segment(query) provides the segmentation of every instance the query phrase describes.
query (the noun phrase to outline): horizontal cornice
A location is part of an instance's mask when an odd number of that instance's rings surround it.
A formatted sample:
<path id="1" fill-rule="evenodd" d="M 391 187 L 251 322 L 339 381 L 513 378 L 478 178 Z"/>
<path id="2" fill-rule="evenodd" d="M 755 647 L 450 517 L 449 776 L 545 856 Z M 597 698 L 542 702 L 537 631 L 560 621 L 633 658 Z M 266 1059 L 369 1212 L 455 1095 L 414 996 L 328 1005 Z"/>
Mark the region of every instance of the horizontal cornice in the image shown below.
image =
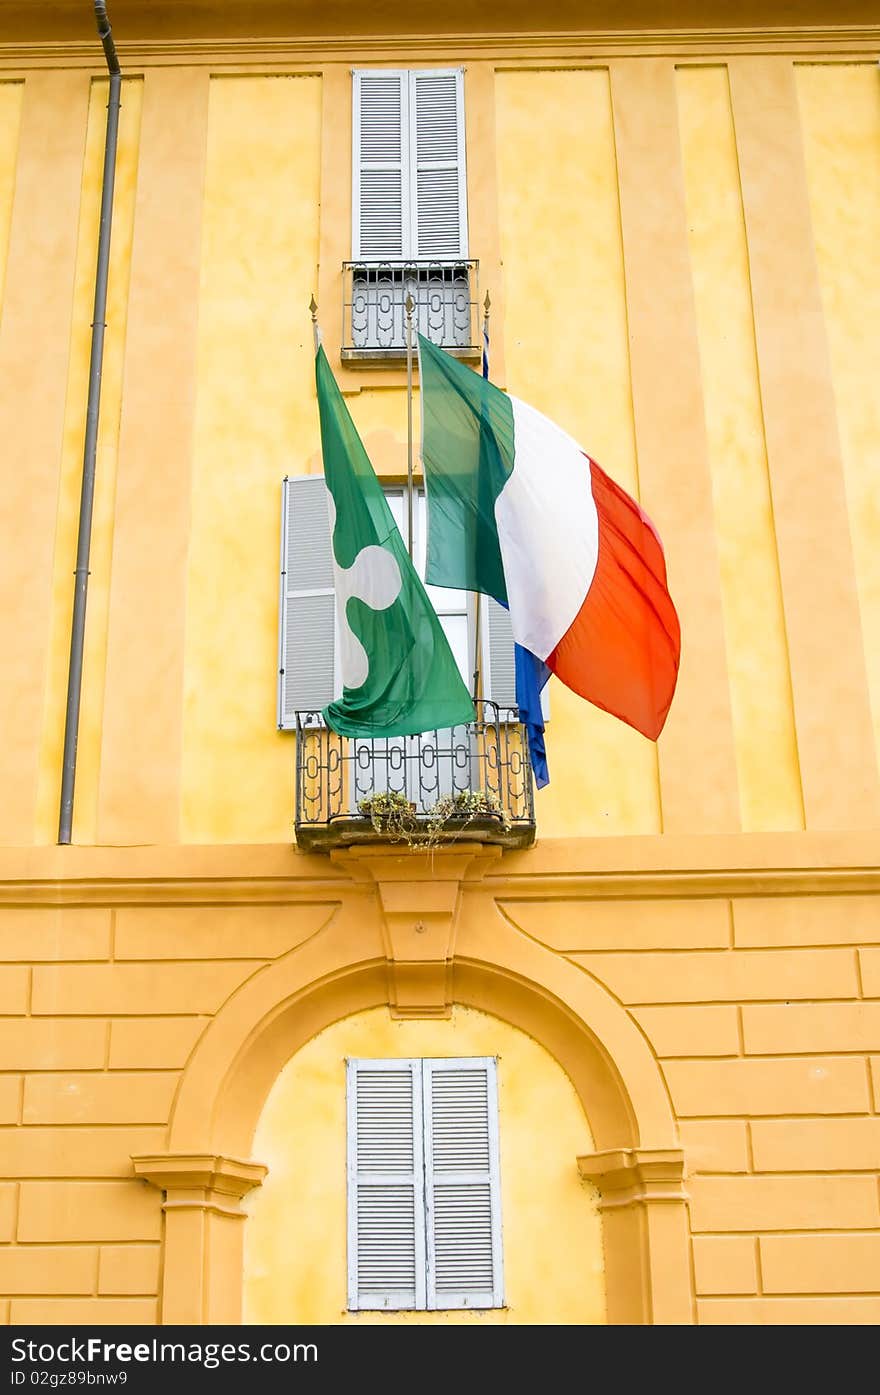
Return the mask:
<path id="1" fill-rule="evenodd" d="M 661 55 L 683 58 L 758 53 L 876 57 L 880 51 L 880 24 L 852 26 L 703 29 L 507 34 L 500 33 L 379 36 L 180 38 L 127 40 L 117 35 L 117 45 L 123 70 L 166 65 L 207 65 L 217 67 L 264 67 L 317 70 L 325 65 L 406 60 L 413 61 L 439 59 L 494 61 L 500 66 L 568 66 L 613 58 Z M 98 40 L 0 41 L 0 67 L 73 67 L 104 68 Z"/>
<path id="2" fill-rule="evenodd" d="M 683 898 L 880 894 L 880 835 L 865 830 L 847 833 L 821 833 L 547 839 L 526 851 L 506 853 L 483 870 L 483 879 L 463 882 L 464 892 L 509 903 L 540 899 L 679 899 Z M 304 854 L 286 845 L 113 848 L 97 847 L 0 849 L 0 906 L 297 904 L 339 902 L 343 896 L 373 896 L 372 884 L 322 855 Z M 393 860 L 412 865 L 412 880 L 431 880 L 431 872 L 419 864 L 417 856 L 394 848 Z"/>

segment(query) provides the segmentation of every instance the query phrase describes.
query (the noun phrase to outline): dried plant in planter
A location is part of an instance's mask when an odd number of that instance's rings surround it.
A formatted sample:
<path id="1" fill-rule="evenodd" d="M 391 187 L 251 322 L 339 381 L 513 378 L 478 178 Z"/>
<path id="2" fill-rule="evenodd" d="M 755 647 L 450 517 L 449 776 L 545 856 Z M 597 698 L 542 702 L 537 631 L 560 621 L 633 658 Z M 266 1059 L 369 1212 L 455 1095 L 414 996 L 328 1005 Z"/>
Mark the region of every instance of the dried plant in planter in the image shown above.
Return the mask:
<path id="1" fill-rule="evenodd" d="M 393 841 L 404 841 L 413 846 L 418 840 L 418 826 L 416 818 L 415 806 L 404 793 L 394 790 L 378 792 L 364 797 L 358 801 L 358 810 L 364 816 L 369 818 L 376 833 Z"/>
<path id="2" fill-rule="evenodd" d="M 509 831 L 511 824 L 506 812 L 498 796 L 491 792 L 465 790 L 440 798 L 428 812 L 428 825 L 436 825 L 439 833 L 451 821 L 455 821 L 457 827 L 467 825 L 476 819 L 489 817 L 497 819 L 504 831 Z"/>
<path id="3" fill-rule="evenodd" d="M 411 847 L 430 849 L 442 842 L 450 842 L 476 819 L 495 818 L 505 832 L 510 830 L 511 823 L 497 795 L 480 791 L 464 790 L 442 797 L 418 816 L 415 805 L 400 791 L 382 791 L 362 798 L 358 803 L 359 813 L 369 818 L 377 834 L 392 841 L 404 841 Z"/>

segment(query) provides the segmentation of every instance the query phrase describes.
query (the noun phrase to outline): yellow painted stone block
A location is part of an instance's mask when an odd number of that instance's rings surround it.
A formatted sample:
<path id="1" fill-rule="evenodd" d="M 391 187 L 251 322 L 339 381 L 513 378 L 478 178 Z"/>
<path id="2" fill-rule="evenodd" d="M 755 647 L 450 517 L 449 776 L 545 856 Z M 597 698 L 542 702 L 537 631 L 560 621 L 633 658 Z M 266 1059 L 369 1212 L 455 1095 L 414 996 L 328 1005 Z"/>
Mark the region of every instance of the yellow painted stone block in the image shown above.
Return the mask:
<path id="1" fill-rule="evenodd" d="M 751 1125 L 755 1167 L 760 1172 L 880 1171 L 880 1117 L 852 1118 L 755 1120 Z"/>
<path id="2" fill-rule="evenodd" d="M 28 1124 L 161 1123 L 167 1120 L 178 1079 L 178 1072 L 92 1072 L 59 1074 L 50 1073 L 31 1076 L 25 1080 L 23 1123 Z"/>
<path id="3" fill-rule="evenodd" d="M 733 906 L 734 942 L 737 947 L 800 945 L 825 945 L 870 943 L 880 941 L 880 901 L 877 897 L 859 895 L 840 897 L 823 896 L 765 897 L 734 899 Z"/>
<path id="4" fill-rule="evenodd" d="M 160 1265 L 160 1248 L 156 1245 L 131 1245 L 127 1246 L 102 1246 L 100 1250 L 98 1278 L 98 1294 L 134 1295 L 155 1294 L 158 1289 Z"/>
<path id="5" fill-rule="evenodd" d="M 110 951 L 110 910 L 106 908 L 57 908 L 32 909 L 4 908 L 0 929 L 0 960 L 35 962 L 42 960 L 52 961 L 106 959 Z"/>
<path id="6" fill-rule="evenodd" d="M 18 1231 L 18 1240 L 29 1242 L 155 1240 L 159 1239 L 161 1224 L 161 1193 L 138 1180 L 124 1182 L 76 1182 L 24 1181 L 21 1185 Z"/>
<path id="7" fill-rule="evenodd" d="M 739 1121 L 711 1119 L 696 1121 L 683 1120 L 680 1125 L 680 1134 L 685 1153 L 686 1168 L 689 1176 L 695 1173 L 743 1173 L 749 1171 L 747 1123 Z"/>
<path id="8" fill-rule="evenodd" d="M 644 1007 L 634 1011 L 633 1015 L 647 1036 L 656 1054 L 661 1057 L 736 1055 L 740 1049 L 736 1007 L 732 1005 L 704 1006 L 672 1005 L 657 1007 Z"/>
<path id="9" fill-rule="evenodd" d="M 693 1243 L 694 1267 L 697 1294 L 755 1294 L 758 1288 L 757 1259 L 755 1241 L 752 1237 L 736 1236 L 695 1236 Z"/>
<path id="10" fill-rule="evenodd" d="M 629 900 L 609 901 L 561 900 L 551 901 L 522 900 L 500 902 L 501 909 L 519 928 L 557 951 L 677 949 L 727 947 L 730 933 L 728 905 L 724 900 L 665 901 Z"/>
<path id="11" fill-rule="evenodd" d="M 14 1182 L 0 1184 L 0 1241 L 10 1241 L 15 1237 L 18 1194 L 18 1188 Z"/>
<path id="12" fill-rule="evenodd" d="M 789 1177 L 695 1177 L 689 1182 L 692 1226 L 695 1231 L 809 1230 L 870 1228 L 880 1224 L 876 1179 L 868 1176 L 811 1176 Z"/>
<path id="13" fill-rule="evenodd" d="M 40 1070 L 64 1068 L 75 1069 L 100 1068 L 104 1065 L 107 1025 L 99 1019 L 3 1018 L 0 1022 L 0 1059 L 5 1069 Z"/>
<path id="14" fill-rule="evenodd" d="M 695 952 L 687 957 L 686 965 L 681 955 L 659 953 L 574 955 L 572 959 L 611 988 L 626 1003 L 701 1002 L 855 997 L 858 993 L 853 953 L 842 949 L 806 949 L 786 951 L 765 951 Z"/>
<path id="15" fill-rule="evenodd" d="M 665 1062 L 664 1071 L 676 1110 L 681 1115 L 749 1115 L 845 1113 L 866 1112 L 869 1106 L 866 1072 L 862 1059 L 846 1057 L 809 1057 L 802 1059 L 748 1059 L 707 1061 L 691 1060 Z"/>
<path id="16" fill-rule="evenodd" d="M 159 1320 L 157 1299 L 145 1298 L 97 1298 L 14 1298 L 11 1303 L 10 1320 L 11 1324 L 34 1325 L 153 1325 Z"/>
<path id="17" fill-rule="evenodd" d="M 0 1012 L 7 1014 L 25 1013 L 27 1006 L 29 975 L 29 969 L 22 967 L 9 967 L 0 965 Z"/>
<path id="18" fill-rule="evenodd" d="M 760 1240 L 761 1265 L 764 1292 L 769 1294 L 866 1293 L 880 1290 L 880 1233 L 860 1235 L 762 1236 Z"/>
<path id="19" fill-rule="evenodd" d="M 858 951 L 860 961 L 863 989 L 865 996 L 870 997 L 880 997 L 880 949 L 866 948 Z"/>
<path id="20" fill-rule="evenodd" d="M 210 1019 L 206 1016 L 198 1017 L 165 1017 L 159 1018 L 137 1017 L 114 1020 L 111 1025 L 109 1065 L 111 1069 L 165 1069 L 183 1066 Z"/>
<path id="21" fill-rule="evenodd" d="M 41 966 L 34 969 L 33 1012 L 37 1014 L 74 1014 L 141 1015 L 148 1004 L 158 1014 L 202 1013 L 215 1011 L 235 988 L 254 971 L 254 964 L 226 963 L 181 963 L 170 973 L 164 963 L 150 964 Z"/>
<path id="22" fill-rule="evenodd" d="M 849 1003 L 833 1003 L 746 1005 L 742 1008 L 745 1051 L 751 1054 L 773 1054 L 806 1052 L 867 1051 L 880 1044 L 880 1002 L 857 1001 Z"/>
<path id="23" fill-rule="evenodd" d="M 287 952 L 319 930 L 331 918 L 337 903 L 275 906 L 242 906 L 122 908 L 117 912 L 115 955 L 116 960 L 181 959 L 271 959 Z"/>
<path id="24" fill-rule="evenodd" d="M 93 1294 L 97 1269 L 97 1248 L 88 1246 L 10 1246 L 0 1248 L 0 1289 L 8 1294 Z"/>
<path id="25" fill-rule="evenodd" d="M 32 1126 L 0 1129 L 0 1176 L 12 1178 L 102 1178 L 132 1178 L 131 1155 L 153 1153 L 160 1150 L 165 1140 L 165 1127 L 75 1127 L 49 1127 Z"/>
<path id="26" fill-rule="evenodd" d="M 21 1105 L 21 1077 L 14 1075 L 1 1075 L 0 1080 L 0 1123 L 15 1123 L 19 1121 Z"/>
<path id="27" fill-rule="evenodd" d="M 820 1297 L 786 1298 L 706 1298 L 698 1301 L 698 1320 L 701 1325 L 802 1325 L 813 1326 L 834 1325 L 876 1325 L 880 1320 L 880 1299 L 853 1296 L 844 1299 Z"/>

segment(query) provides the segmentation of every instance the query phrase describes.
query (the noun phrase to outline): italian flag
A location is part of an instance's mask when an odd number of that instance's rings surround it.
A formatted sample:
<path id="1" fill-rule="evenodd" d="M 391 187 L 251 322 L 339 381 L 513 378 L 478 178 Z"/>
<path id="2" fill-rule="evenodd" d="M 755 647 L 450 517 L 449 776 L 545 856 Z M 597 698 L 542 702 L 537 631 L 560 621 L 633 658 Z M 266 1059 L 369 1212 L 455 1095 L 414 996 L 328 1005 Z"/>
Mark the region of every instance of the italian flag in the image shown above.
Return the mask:
<path id="1" fill-rule="evenodd" d="M 423 459 L 428 503 L 427 582 L 485 593 L 508 606 L 515 641 L 543 661 L 566 686 L 655 741 L 662 730 L 675 690 L 680 654 L 680 626 L 668 589 L 663 547 L 652 523 L 641 509 L 566 432 L 529 405 L 505 393 L 419 335 Z"/>

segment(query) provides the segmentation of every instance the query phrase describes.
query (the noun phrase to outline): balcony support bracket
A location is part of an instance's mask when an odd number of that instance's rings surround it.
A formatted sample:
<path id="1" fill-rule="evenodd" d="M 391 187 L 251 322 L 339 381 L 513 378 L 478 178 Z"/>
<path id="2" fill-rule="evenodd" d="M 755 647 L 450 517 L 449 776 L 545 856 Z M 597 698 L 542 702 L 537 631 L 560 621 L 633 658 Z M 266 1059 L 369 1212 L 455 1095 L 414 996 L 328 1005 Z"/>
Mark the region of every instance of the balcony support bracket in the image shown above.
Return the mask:
<path id="1" fill-rule="evenodd" d="M 474 843 L 463 846 L 441 846 L 428 851 L 413 849 L 399 851 L 388 844 L 332 850 L 330 860 L 358 881 L 372 881 L 375 885 L 381 917 L 388 976 L 389 1005 L 392 1016 L 399 1019 L 449 1018 L 452 1010 L 452 973 L 460 906 L 464 884 L 479 881 L 501 855 L 501 848 L 493 845 Z"/>

